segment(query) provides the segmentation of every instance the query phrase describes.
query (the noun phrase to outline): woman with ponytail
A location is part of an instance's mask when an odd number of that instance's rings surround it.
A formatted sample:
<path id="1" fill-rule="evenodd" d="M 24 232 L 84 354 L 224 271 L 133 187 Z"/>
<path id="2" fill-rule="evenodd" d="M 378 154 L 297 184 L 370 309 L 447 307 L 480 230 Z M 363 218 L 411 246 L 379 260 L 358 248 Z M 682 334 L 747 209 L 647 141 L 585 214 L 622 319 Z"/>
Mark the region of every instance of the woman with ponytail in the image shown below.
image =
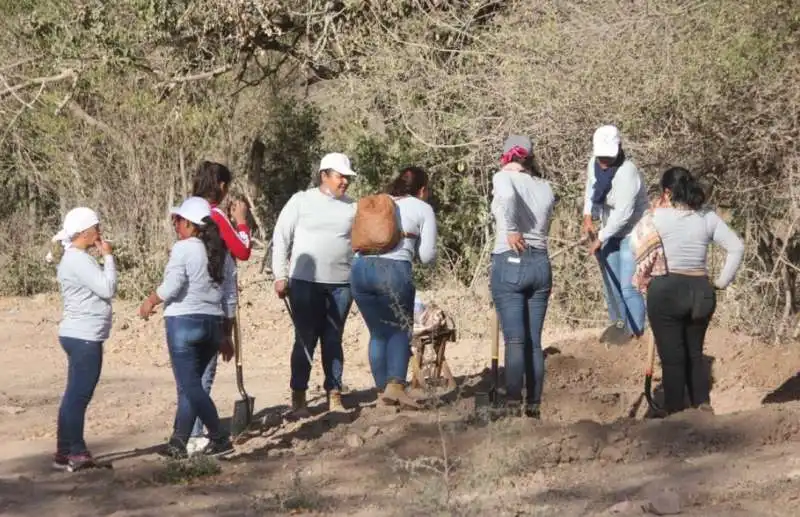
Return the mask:
<path id="1" fill-rule="evenodd" d="M 710 410 L 710 382 L 703 360 L 704 339 L 716 306 L 716 289 L 724 289 L 732 282 L 741 263 L 744 251 L 743 242 L 714 211 L 703 208 L 706 193 L 687 169 L 674 167 L 664 172 L 660 182 L 661 198 L 652 212 L 651 223 L 660 240 L 665 263 L 664 271 L 652 275 L 647 286 L 647 312 L 662 366 L 662 381 L 665 397 L 665 408 L 669 414 L 684 410 L 684 396 L 687 389 L 692 407 Z M 707 259 L 708 246 L 712 241 L 727 250 L 726 261 L 718 277 L 712 281 L 708 276 Z M 637 261 L 641 261 L 646 250 L 642 249 L 637 255 Z"/>
<path id="2" fill-rule="evenodd" d="M 139 315 L 147 320 L 158 304 L 164 303 L 167 344 L 178 392 L 178 403 L 172 436 L 162 451 L 162 455 L 180 458 L 187 457 L 186 447 L 197 417 L 208 430 L 209 443 L 202 452 L 214 456 L 232 452 L 233 448 L 227 431 L 222 428 L 216 407 L 208 392 L 203 388 L 202 377 L 209 363 L 219 351 L 227 361 L 232 355 L 231 335 L 223 323 L 225 313 L 224 308 L 235 295 L 235 286 L 230 275 L 225 275 L 225 262 L 228 251 L 212 218 L 210 205 L 204 198 L 190 196 L 180 206 L 171 210 L 172 219 L 178 240 L 172 248 L 162 283 L 140 306 Z"/>
<path id="3" fill-rule="evenodd" d="M 219 206 L 227 196 L 233 178 L 230 170 L 225 166 L 216 162 L 202 161 L 198 167 L 193 183 L 192 196 L 203 197 L 211 206 L 211 217 L 218 229 L 227 251 L 225 259 L 225 267 L 226 281 L 230 281 L 234 289 L 234 294 L 223 307 L 225 312 L 224 325 L 226 335 L 230 334 L 235 322 L 238 301 L 237 278 L 237 261 L 247 261 L 251 254 L 251 246 L 250 229 L 247 223 L 247 206 L 244 201 L 237 199 L 233 201 L 231 208 L 232 222 Z M 208 444 L 208 439 L 203 436 L 203 426 L 199 419 L 196 419 L 187 448 L 189 454 L 202 449 Z M 215 355 L 208 364 L 202 376 L 203 388 L 210 394 L 217 368 L 217 356 Z"/>
<path id="4" fill-rule="evenodd" d="M 525 416 L 539 418 L 544 376 L 544 358 L 541 342 L 542 331 L 552 285 L 551 265 L 547 251 L 548 236 L 555 199 L 550 183 L 541 178 L 534 159 L 531 140 L 526 136 L 513 135 L 506 140 L 500 160 L 502 167 L 493 177 L 493 197 L 491 209 L 496 225 L 496 233 L 491 265 L 490 285 L 493 300 L 504 336 L 505 346 L 505 377 L 509 409 L 517 410 L 521 408 L 523 382 L 526 388 Z"/>

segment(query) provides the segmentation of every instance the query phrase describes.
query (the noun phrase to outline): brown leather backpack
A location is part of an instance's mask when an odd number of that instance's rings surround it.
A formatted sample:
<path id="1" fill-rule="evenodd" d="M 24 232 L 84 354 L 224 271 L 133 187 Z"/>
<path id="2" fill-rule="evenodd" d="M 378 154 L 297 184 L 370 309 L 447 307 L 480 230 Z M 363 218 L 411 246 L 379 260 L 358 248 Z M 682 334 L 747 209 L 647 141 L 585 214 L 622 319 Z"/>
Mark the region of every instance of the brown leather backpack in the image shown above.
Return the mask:
<path id="1" fill-rule="evenodd" d="M 362 197 L 357 203 L 356 211 L 351 232 L 351 244 L 353 251 L 363 254 L 379 254 L 386 253 L 395 248 L 403 237 L 416 237 L 415 235 L 402 232 L 397 210 L 397 206 L 391 195 L 381 193 Z"/>

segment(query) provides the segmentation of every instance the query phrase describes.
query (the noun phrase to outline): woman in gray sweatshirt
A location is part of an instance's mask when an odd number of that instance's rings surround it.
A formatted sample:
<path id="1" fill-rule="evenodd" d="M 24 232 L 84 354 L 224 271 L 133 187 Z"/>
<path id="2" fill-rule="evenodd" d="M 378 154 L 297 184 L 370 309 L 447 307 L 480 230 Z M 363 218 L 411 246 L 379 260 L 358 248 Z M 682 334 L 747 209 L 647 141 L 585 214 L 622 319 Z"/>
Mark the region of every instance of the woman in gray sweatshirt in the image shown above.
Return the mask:
<path id="1" fill-rule="evenodd" d="M 57 429 L 57 447 L 53 465 L 55 469 L 73 471 L 97 466 L 84 441 L 84 426 L 86 410 L 91 400 L 101 372 L 104 341 L 109 338 L 112 316 L 111 301 L 116 292 L 117 280 L 115 264 L 110 245 L 102 239 L 98 216 L 92 209 L 79 207 L 67 212 L 62 229 L 52 240 L 61 242 L 64 247 L 64 253 L 59 264 L 57 276 L 63 301 L 63 315 L 59 330 L 59 340 L 68 358 L 67 385 L 59 409 Z M 103 255 L 103 267 L 88 253 L 93 246 Z"/>
<path id="2" fill-rule="evenodd" d="M 291 377 L 290 382 L 292 408 L 295 418 L 308 416 L 306 393 L 311 372 L 313 355 L 319 341 L 321 345 L 322 364 L 329 411 L 340 411 L 344 409 L 341 397 L 344 356 L 342 344 L 343 329 L 352 303 L 349 280 L 353 255 L 351 247 L 351 230 L 355 213 L 355 203 L 346 194 L 350 182 L 355 176 L 348 157 L 341 153 L 330 153 L 322 157 L 318 170 L 319 185 L 294 194 L 281 210 L 273 232 L 272 266 L 275 277 L 274 289 L 279 298 L 286 300 L 291 307 L 295 329 L 295 340 L 291 355 Z"/>
<path id="3" fill-rule="evenodd" d="M 660 207 L 653 210 L 653 223 L 661 239 L 668 274 L 653 277 L 647 291 L 647 311 L 661 361 L 666 411 L 673 413 L 684 409 L 684 394 L 687 387 L 692 406 L 710 410 L 710 380 L 703 361 L 704 338 L 716 307 L 716 290 L 726 288 L 733 280 L 742 260 L 744 249 L 742 241 L 714 211 L 704 208 L 705 193 L 686 168 L 674 167 L 664 173 L 661 180 L 662 196 Z M 727 250 L 727 259 L 717 278 L 712 281 L 708 276 L 707 259 L 708 245 L 713 242 Z"/>
<path id="4" fill-rule="evenodd" d="M 172 218 L 178 240 L 172 248 L 161 285 L 143 302 L 139 310 L 140 316 L 146 320 L 158 304 L 165 303 L 164 313 L 167 343 L 178 393 L 178 403 L 172 436 L 159 454 L 176 458 L 186 458 L 186 446 L 197 417 L 208 430 L 209 442 L 202 452 L 213 457 L 234 451 L 228 431 L 222 428 L 216 407 L 208 392 L 203 388 L 202 376 L 211 360 L 219 353 L 226 357 L 232 355 L 231 337 L 224 327 L 225 307 L 236 294 L 235 278 L 225 273 L 226 248 L 211 215 L 211 207 L 205 199 L 198 197 L 189 197 L 180 206 L 171 210 Z"/>
<path id="5" fill-rule="evenodd" d="M 525 415 L 539 419 L 544 376 L 544 356 L 540 342 L 552 284 L 552 272 L 547 250 L 548 236 L 555 197 L 549 183 L 540 177 L 534 163 L 531 140 L 523 136 L 511 136 L 505 142 L 501 158 L 502 168 L 493 176 L 493 198 L 491 209 L 496 225 L 496 236 L 491 265 L 490 287 L 496 311 L 500 321 L 505 341 L 505 375 L 508 401 L 511 406 L 521 405 L 523 381 L 526 389 Z"/>

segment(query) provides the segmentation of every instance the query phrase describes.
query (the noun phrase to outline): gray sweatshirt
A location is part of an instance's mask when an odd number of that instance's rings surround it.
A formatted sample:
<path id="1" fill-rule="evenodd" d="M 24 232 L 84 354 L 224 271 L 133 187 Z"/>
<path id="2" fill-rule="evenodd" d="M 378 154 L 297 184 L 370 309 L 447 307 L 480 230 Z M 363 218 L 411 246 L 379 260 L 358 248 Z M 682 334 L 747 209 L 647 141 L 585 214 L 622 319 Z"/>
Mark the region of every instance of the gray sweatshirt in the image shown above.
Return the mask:
<path id="1" fill-rule="evenodd" d="M 499 254 L 511 250 L 507 242 L 507 233 L 520 232 L 526 243 L 533 248 L 546 250 L 553 208 L 555 203 L 555 197 L 549 182 L 531 175 L 524 171 L 517 171 L 514 164 L 510 164 L 493 175 L 493 199 L 491 205 L 491 211 L 496 223 L 496 233 L 493 254 Z"/>
<path id="2" fill-rule="evenodd" d="M 605 244 L 611 237 L 624 238 L 628 236 L 649 206 L 645 182 L 641 173 L 633 162 L 628 159 L 620 166 L 615 175 L 600 216 L 601 222 L 601 228 L 598 234 L 598 239 Z M 584 216 L 592 214 L 592 194 L 595 181 L 594 166 L 594 158 L 590 158 L 587 168 L 587 178 L 585 186 L 584 205 L 583 212 Z"/>
<path id="3" fill-rule="evenodd" d="M 104 264 L 102 268 L 94 258 L 84 251 L 74 248 L 67 248 L 58 266 L 57 275 L 63 301 L 63 315 L 59 330 L 59 336 L 92 341 L 105 341 L 109 338 L 112 321 L 112 299 L 116 293 L 117 279 L 114 258 L 110 255 L 104 257 Z"/>
<path id="4" fill-rule="evenodd" d="M 293 195 L 280 212 L 273 234 L 272 267 L 276 281 L 289 278 L 327 284 L 345 284 L 349 282 L 353 254 L 351 246 L 351 232 L 356 206 L 351 198 L 346 196 L 337 199 L 324 193 L 316 187 Z"/>
<path id="5" fill-rule="evenodd" d="M 712 242 L 717 243 L 727 250 L 727 259 L 714 284 L 722 290 L 732 282 L 743 258 L 744 246 L 741 240 L 715 212 L 708 210 L 696 211 L 671 208 L 656 208 L 654 212 L 653 220 L 661 238 L 667 265 L 669 271 L 690 270 L 708 270 L 706 265 L 708 245 Z"/>
<path id="6" fill-rule="evenodd" d="M 205 246 L 199 238 L 191 237 L 177 242 L 173 245 L 162 283 L 156 290 L 157 295 L 164 301 L 164 317 L 197 314 L 221 316 L 228 315 L 236 302 L 235 277 L 231 276 L 229 267 L 225 267 L 225 279 L 221 285 L 214 283 L 208 272 L 208 260 Z"/>
<path id="7" fill-rule="evenodd" d="M 435 215 L 431 206 L 426 202 L 412 196 L 395 199 L 403 232 L 417 235 L 417 238 L 403 238 L 394 249 L 387 253 L 378 256 L 382 258 L 412 262 L 417 253 L 422 264 L 429 264 L 434 261 L 436 252 L 437 226 Z"/>

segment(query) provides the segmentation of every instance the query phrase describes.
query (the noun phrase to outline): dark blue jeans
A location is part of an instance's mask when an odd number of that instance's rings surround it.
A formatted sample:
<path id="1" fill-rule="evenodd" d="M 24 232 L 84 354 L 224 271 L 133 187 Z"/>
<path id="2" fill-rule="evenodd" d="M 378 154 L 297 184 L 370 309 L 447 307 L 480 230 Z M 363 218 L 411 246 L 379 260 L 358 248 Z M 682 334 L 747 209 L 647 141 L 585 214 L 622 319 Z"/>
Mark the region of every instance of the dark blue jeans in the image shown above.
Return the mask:
<path id="1" fill-rule="evenodd" d="M 353 262 L 351 274 L 351 288 L 355 302 L 370 332 L 369 351 L 370 364 L 376 387 L 382 391 L 390 380 L 405 384 L 411 351 L 410 342 L 413 329 L 413 309 L 415 294 L 411 262 L 394 260 L 370 256 L 356 256 Z"/>
<path id="2" fill-rule="evenodd" d="M 342 382 L 344 355 L 342 345 L 342 338 L 344 327 L 352 302 L 349 284 L 327 284 L 291 279 L 289 285 L 289 299 L 294 316 L 295 330 L 295 341 L 291 357 L 291 372 L 290 389 L 300 391 L 307 390 L 312 366 L 306 351 L 312 360 L 317 341 L 321 341 L 322 364 L 325 377 L 324 386 L 325 391 L 342 390 Z"/>
<path id="3" fill-rule="evenodd" d="M 214 381 L 217 368 L 217 364 L 219 355 L 217 353 L 209 362 L 201 378 L 201 382 L 204 389 L 210 395 L 212 385 Z M 199 437 L 203 435 L 203 424 L 198 417 L 195 421 L 191 434 L 192 437 Z"/>
<path id="4" fill-rule="evenodd" d="M 60 336 L 60 343 L 67 355 L 68 362 L 67 381 L 66 388 L 60 405 L 57 426 L 57 453 L 61 455 L 77 456 L 88 452 L 84 437 L 84 427 L 86 410 L 92 398 L 101 373 L 103 354 L 103 341 L 92 341 Z"/>
<path id="5" fill-rule="evenodd" d="M 171 316 L 165 318 L 167 341 L 170 358 L 177 387 L 178 400 L 172 440 L 182 444 L 187 442 L 197 417 L 208 430 L 210 439 L 224 438 L 227 434 L 221 427 L 218 413 L 215 404 L 203 386 L 202 377 L 212 359 L 217 356 L 223 335 L 223 317 L 193 313 L 193 315 Z"/>
<path id="6" fill-rule="evenodd" d="M 645 322 L 645 304 L 643 295 L 633 286 L 632 282 L 636 266 L 634 254 L 630 246 L 630 236 L 623 239 L 612 238 L 605 242 L 600 251 L 598 259 L 600 264 L 604 287 L 604 296 L 607 304 L 609 317 L 612 323 L 623 320 L 629 333 L 638 336 L 643 334 Z"/>
<path id="7" fill-rule="evenodd" d="M 504 336 L 505 346 L 505 376 L 508 399 L 514 401 L 522 400 L 523 379 L 526 387 L 527 405 L 540 404 L 545 371 L 541 337 L 552 285 L 552 273 L 547 251 L 528 248 L 520 255 L 512 251 L 493 255 L 490 284 L 493 299 Z"/>

